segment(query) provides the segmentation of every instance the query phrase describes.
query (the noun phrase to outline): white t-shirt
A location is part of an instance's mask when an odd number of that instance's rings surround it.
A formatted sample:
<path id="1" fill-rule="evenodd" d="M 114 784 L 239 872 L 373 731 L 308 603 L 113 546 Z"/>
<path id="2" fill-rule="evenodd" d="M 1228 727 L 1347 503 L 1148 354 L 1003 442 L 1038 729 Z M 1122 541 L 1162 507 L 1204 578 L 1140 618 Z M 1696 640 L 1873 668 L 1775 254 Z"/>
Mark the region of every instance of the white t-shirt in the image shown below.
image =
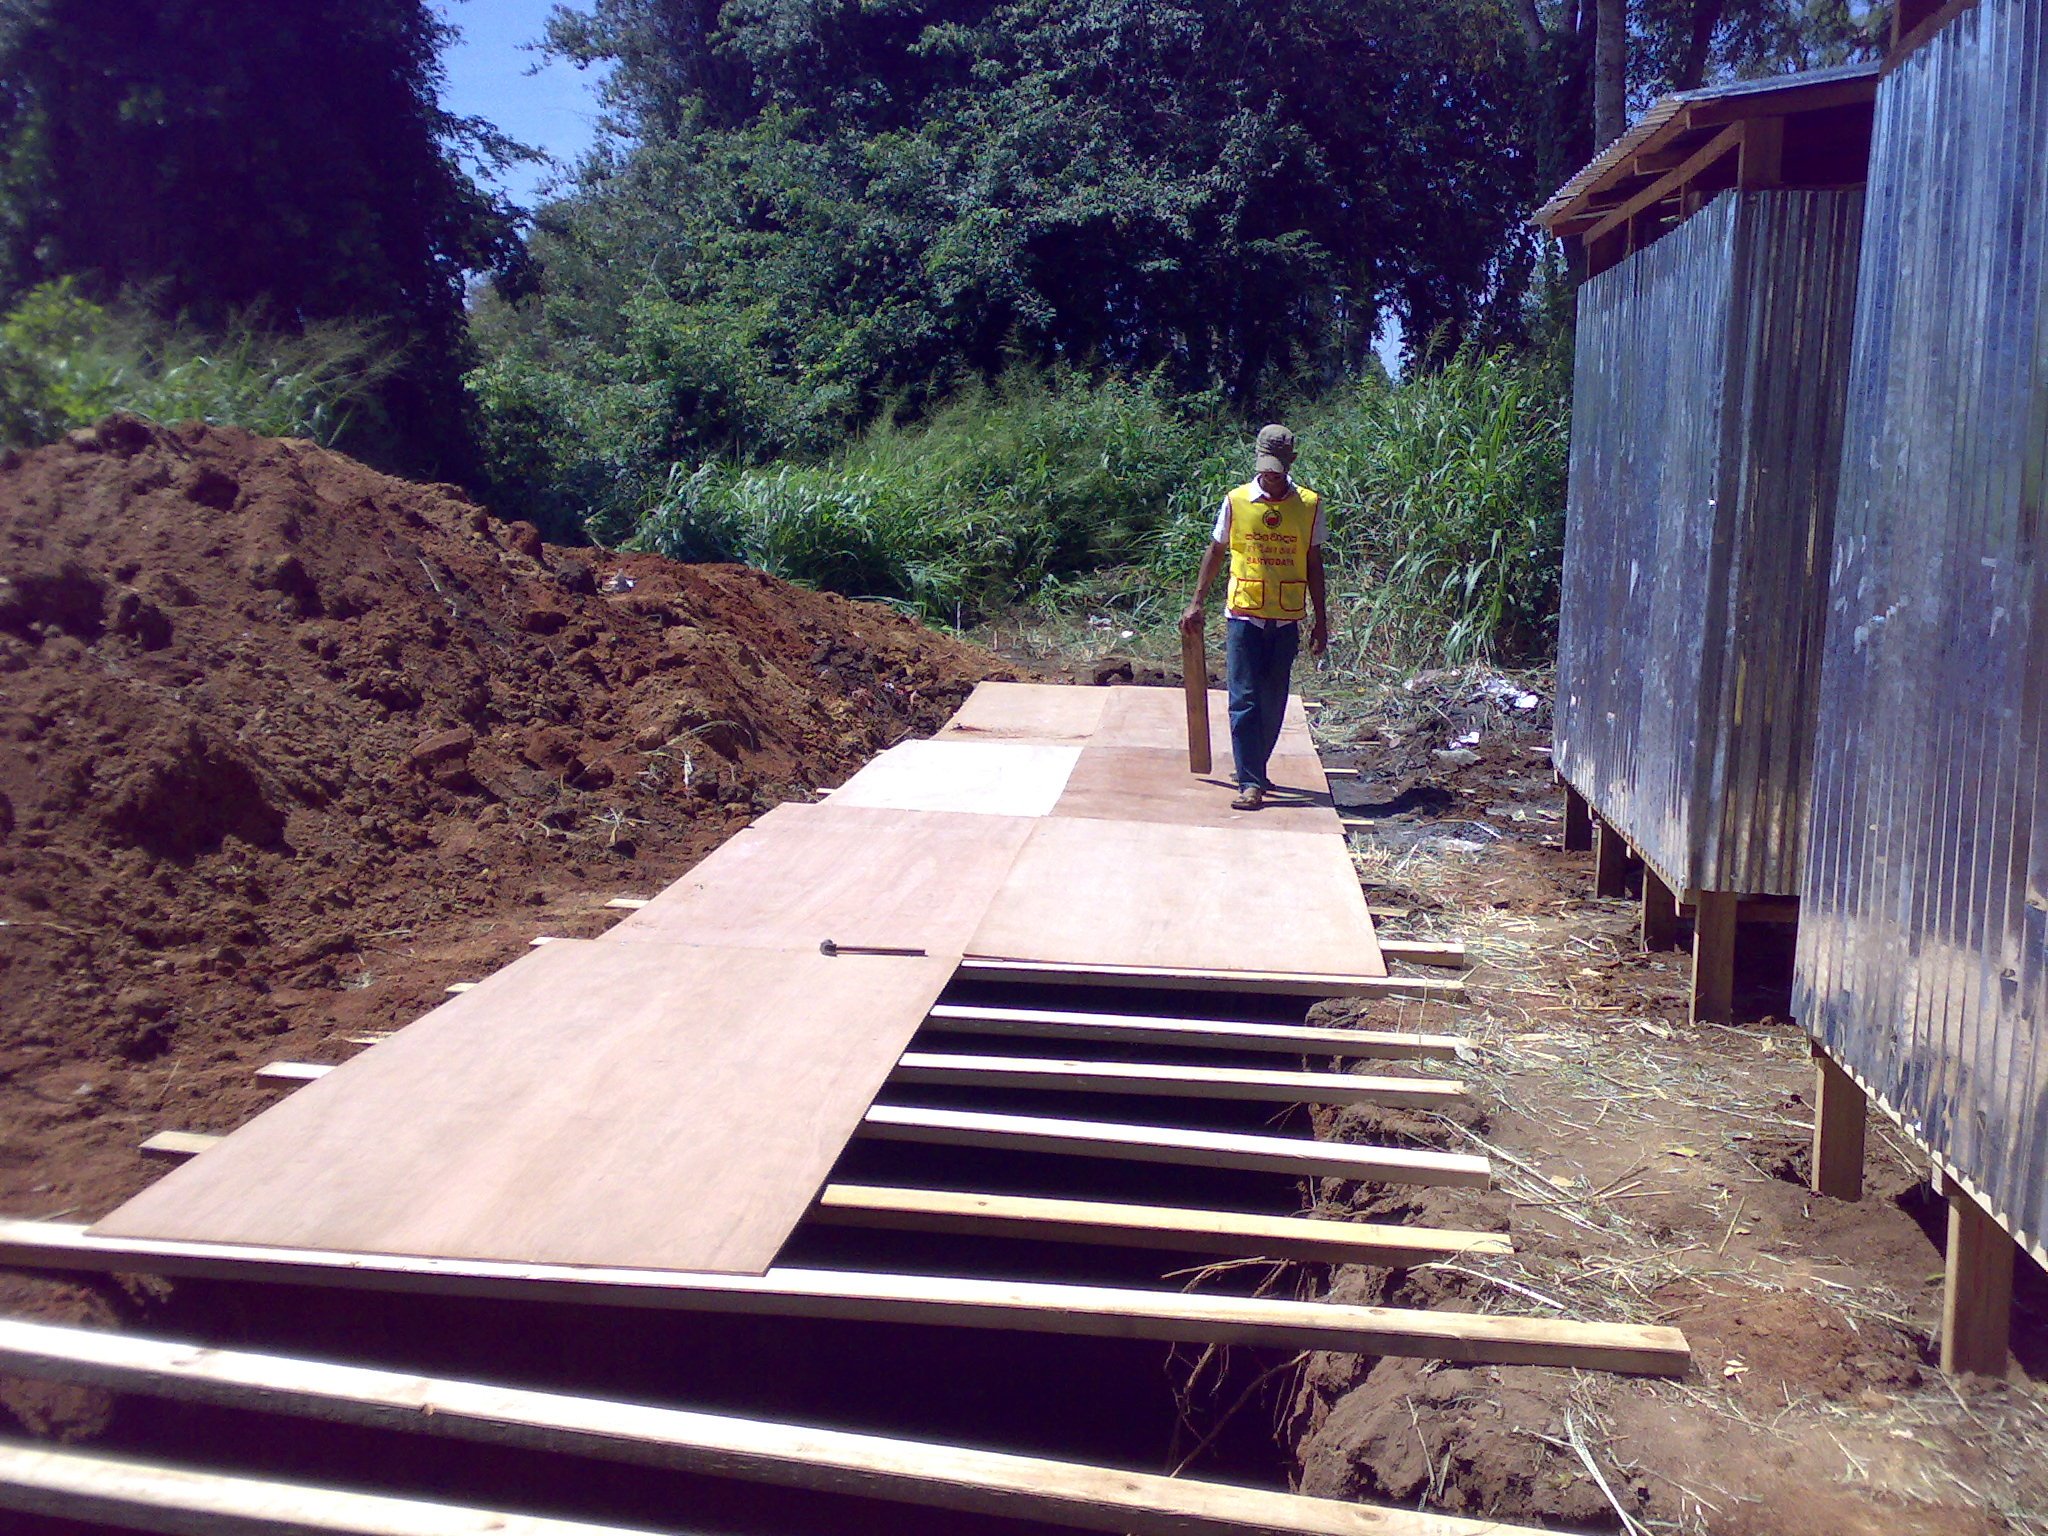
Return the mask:
<path id="1" fill-rule="evenodd" d="M 1227 494 L 1221 505 L 1212 535 L 1212 543 L 1228 546 L 1230 539 L 1231 499 Z M 1313 522 L 1310 539 L 1311 548 L 1321 549 L 1325 544 L 1325 513 L 1319 503 Z M 1250 482 L 1253 502 L 1266 502 L 1283 499 L 1295 489 L 1290 476 L 1287 491 L 1281 498 L 1268 498 L 1258 486 L 1256 481 Z M 1300 621 L 1288 619 L 1266 619 L 1242 615 L 1228 615 L 1263 627 L 1274 624 L 1292 624 Z"/>

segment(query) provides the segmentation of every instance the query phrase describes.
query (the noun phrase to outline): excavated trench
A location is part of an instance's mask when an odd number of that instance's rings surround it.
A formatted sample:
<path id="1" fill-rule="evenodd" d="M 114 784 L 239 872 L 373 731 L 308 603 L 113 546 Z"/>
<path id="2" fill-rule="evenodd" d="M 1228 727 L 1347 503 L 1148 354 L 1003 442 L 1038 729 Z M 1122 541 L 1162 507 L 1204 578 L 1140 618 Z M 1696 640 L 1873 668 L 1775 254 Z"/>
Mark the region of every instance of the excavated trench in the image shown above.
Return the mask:
<path id="1" fill-rule="evenodd" d="M 771 1419 L 1285 1489 L 1293 1460 L 1284 1425 L 1293 1380 L 1284 1351 L 1193 1346 L 1065 1334 L 594 1307 L 185 1280 L 146 1306 L 130 1325 L 156 1335 L 439 1376 Z M 96 1449 L 291 1481 L 681 1532 L 917 1535 L 1073 1529 L 887 1502 L 266 1414 L 124 1396 L 116 1400 Z M 1302 1207 L 1304 1182 L 1280 1175 L 858 1140 L 843 1154 L 833 1180 L 1290 1213 Z M 1118 1286 L 1186 1286 L 1213 1259 L 1201 1254 L 848 1228 L 806 1221 L 782 1253 L 780 1265 Z M 1227 1130 L 1308 1133 L 1305 1109 L 1246 1102 L 941 1088 L 888 1089 L 884 1102 Z M 1300 1022 L 1300 1003 L 1244 997 L 961 989 L 947 1000 Z M 1325 1281 L 1321 1267 L 1244 1263 L 1208 1270 L 1198 1282 L 1206 1293 L 1295 1295 L 1297 1285 Z M 1104 1043 L 931 1036 L 932 1048 L 1107 1060 L 1145 1055 Z M 1186 1052 L 1174 1059 L 1220 1065 L 1274 1065 L 1241 1052 Z M 39 1534 L 88 1528 L 49 1520 L 21 1527 Z"/>

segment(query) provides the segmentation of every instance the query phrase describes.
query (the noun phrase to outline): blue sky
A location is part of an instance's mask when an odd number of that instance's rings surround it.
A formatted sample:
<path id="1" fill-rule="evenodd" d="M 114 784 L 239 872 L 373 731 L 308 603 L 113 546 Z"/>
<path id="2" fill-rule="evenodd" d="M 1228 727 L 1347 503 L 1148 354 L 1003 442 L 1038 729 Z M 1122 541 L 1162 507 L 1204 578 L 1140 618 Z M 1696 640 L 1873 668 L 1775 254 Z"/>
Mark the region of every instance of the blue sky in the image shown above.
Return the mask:
<path id="1" fill-rule="evenodd" d="M 524 47 L 540 38 L 554 0 L 430 0 L 431 11 L 460 29 L 462 37 L 443 54 L 448 78 L 442 104 L 457 115 L 483 117 L 519 141 L 541 148 L 567 167 L 593 143 L 598 109 L 594 94 L 599 75 L 561 62 L 546 63 L 537 74 L 529 74 L 540 59 Z M 521 166 L 508 173 L 498 184 L 521 206 L 532 207 L 540 187 L 553 173 L 551 166 Z"/>

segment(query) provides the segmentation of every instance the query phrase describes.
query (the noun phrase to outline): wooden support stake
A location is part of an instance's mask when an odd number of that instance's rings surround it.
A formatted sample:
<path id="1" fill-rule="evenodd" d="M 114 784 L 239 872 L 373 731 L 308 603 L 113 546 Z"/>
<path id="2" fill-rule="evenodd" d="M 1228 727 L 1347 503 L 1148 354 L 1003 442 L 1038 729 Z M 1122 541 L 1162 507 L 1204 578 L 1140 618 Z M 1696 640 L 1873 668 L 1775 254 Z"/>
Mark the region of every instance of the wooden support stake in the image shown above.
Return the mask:
<path id="1" fill-rule="evenodd" d="M 1602 898 L 1618 898 L 1626 894 L 1629 851 L 1625 840 L 1620 833 L 1603 818 L 1595 818 L 1595 895 Z"/>
<path id="2" fill-rule="evenodd" d="M 1692 1016 L 1694 1022 L 1733 1023 L 1734 1019 L 1733 994 L 1738 917 L 1738 898 L 1735 893 L 1700 891 L 1696 897 L 1694 934 Z"/>
<path id="3" fill-rule="evenodd" d="M 1868 1100 L 1864 1090 L 1815 1043 L 1813 1054 L 1816 1071 L 1815 1119 L 1812 1146 L 1812 1188 L 1816 1194 L 1849 1201 L 1861 1200 L 1863 1185 Z"/>
<path id="4" fill-rule="evenodd" d="M 1563 842 L 1563 850 L 1579 852 L 1592 851 L 1594 844 L 1594 821 L 1590 806 L 1585 797 L 1566 782 L 1563 786 L 1565 800 Z"/>
<path id="5" fill-rule="evenodd" d="M 1949 1210 L 1940 1368 L 1947 1374 L 1970 1373 L 2002 1378 L 2007 1368 L 2012 1288 L 2016 1244 L 1995 1219 L 1951 1178 L 1943 1180 Z"/>
<path id="6" fill-rule="evenodd" d="M 1190 772 L 1197 775 L 1208 774 L 1212 769 L 1205 638 L 1203 632 L 1183 629 L 1181 636 Z"/>
<path id="7" fill-rule="evenodd" d="M 882 1500 L 971 1514 L 1140 1536 L 1508 1536 L 1537 1536 L 1527 1529 L 1107 1467 L 764 1420 L 390 1372 L 325 1362 L 43 1325 L 0 1323 L 0 1362 L 23 1374 L 185 1402 L 212 1404 L 405 1433 L 430 1433 L 478 1443 Z"/>
<path id="8" fill-rule="evenodd" d="M 471 1261 L 192 1242 L 93 1238 L 79 1226 L 0 1219 L 0 1265 L 47 1270 L 151 1274 L 647 1309 L 831 1319 L 1443 1359 L 1472 1363 L 1561 1365 L 1670 1376 L 1685 1376 L 1692 1358 L 1683 1334 L 1672 1328 L 1153 1290 L 927 1275 L 775 1268 L 760 1276 Z"/>
<path id="9" fill-rule="evenodd" d="M 1099 1040 L 1161 1047 L 1206 1048 L 1371 1059 L 1458 1059 L 1467 1042 L 1456 1036 L 1250 1022 L 948 1004 L 938 1004 L 926 1016 L 929 1029 L 954 1033 L 1035 1038 Z"/>
<path id="10" fill-rule="evenodd" d="M 1678 908 L 1676 895 L 1646 862 L 1643 867 L 1640 921 L 1640 935 L 1643 949 L 1651 954 L 1678 948 Z"/>

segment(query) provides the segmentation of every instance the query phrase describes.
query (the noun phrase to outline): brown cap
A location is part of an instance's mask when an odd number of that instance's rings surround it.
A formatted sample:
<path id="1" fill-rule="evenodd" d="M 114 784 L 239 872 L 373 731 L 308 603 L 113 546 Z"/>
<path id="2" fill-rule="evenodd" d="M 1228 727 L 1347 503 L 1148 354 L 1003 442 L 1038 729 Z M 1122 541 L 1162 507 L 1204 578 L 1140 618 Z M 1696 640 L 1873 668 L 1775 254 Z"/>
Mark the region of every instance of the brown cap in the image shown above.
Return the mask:
<path id="1" fill-rule="evenodd" d="M 1293 433 L 1282 424 L 1270 424 L 1261 428 L 1257 436 L 1256 453 L 1260 461 L 1257 467 L 1261 473 L 1269 467 L 1263 461 L 1269 458 L 1278 461 L 1270 467 L 1284 471 L 1290 468 L 1296 456 L 1296 441 Z"/>

